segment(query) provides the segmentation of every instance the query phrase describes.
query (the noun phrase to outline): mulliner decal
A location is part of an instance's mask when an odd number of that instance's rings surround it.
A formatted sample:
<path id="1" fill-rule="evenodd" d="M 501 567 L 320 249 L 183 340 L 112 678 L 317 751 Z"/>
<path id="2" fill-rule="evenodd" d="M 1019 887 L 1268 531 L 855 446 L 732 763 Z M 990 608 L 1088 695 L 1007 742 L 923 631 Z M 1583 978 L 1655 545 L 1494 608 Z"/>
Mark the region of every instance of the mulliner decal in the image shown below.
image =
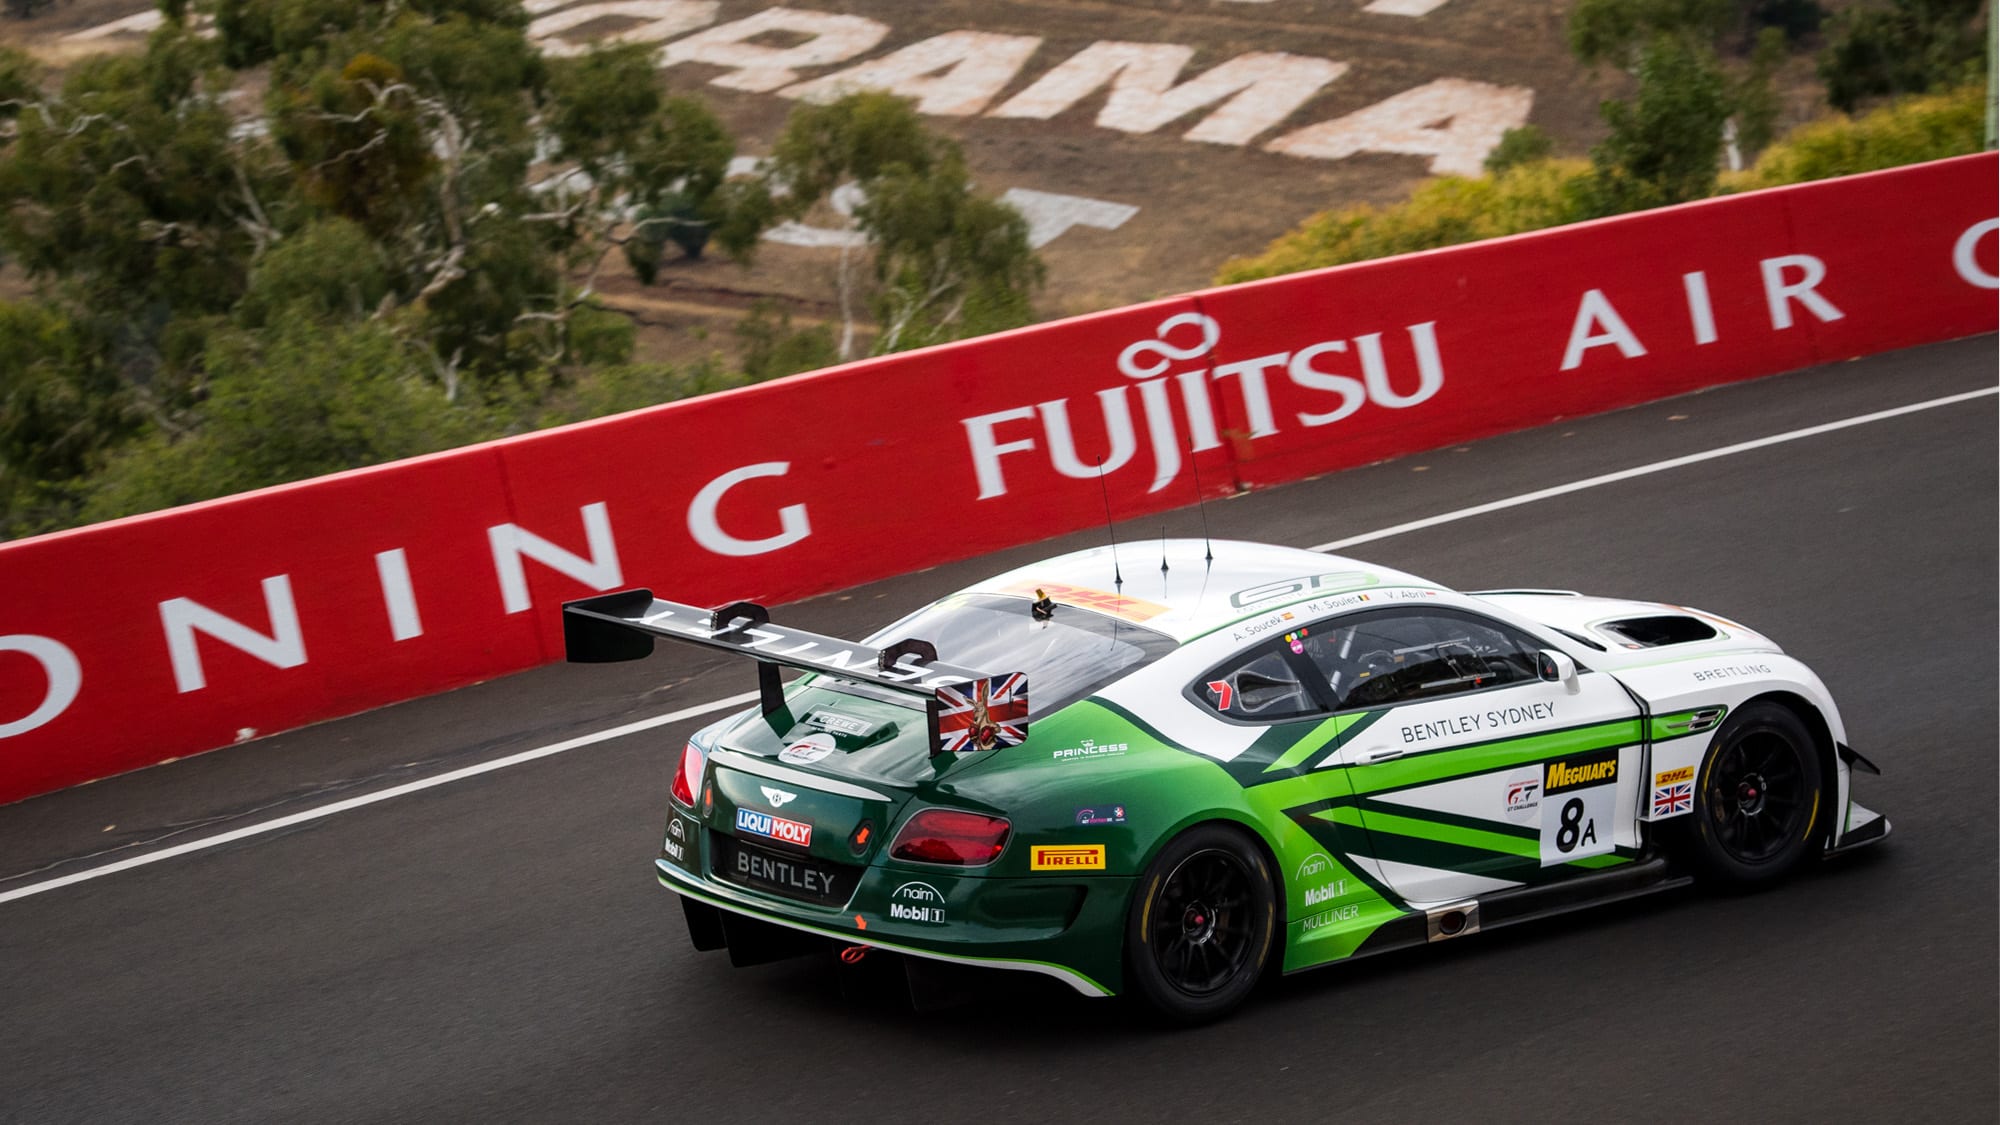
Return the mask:
<path id="1" fill-rule="evenodd" d="M 780 752 L 779 761 L 795 764 L 809 764 L 822 760 L 835 751 L 835 740 L 831 734 L 817 733 L 793 742 Z"/>
<path id="2" fill-rule="evenodd" d="M 891 893 L 888 916 L 891 920 L 932 925 L 944 925 L 948 921 L 944 896 L 934 887 L 924 882 L 906 882 Z"/>
<path id="3" fill-rule="evenodd" d="M 1126 807 L 1122 804 L 1100 804 L 1095 806 L 1080 808 L 1076 811 L 1075 819 L 1078 826 L 1093 826 L 1126 823 Z"/>
<path id="4" fill-rule="evenodd" d="M 1616 748 L 1552 761 L 1545 768 L 1540 840 L 1541 864 L 1545 867 L 1614 851 L 1611 828 L 1614 823 L 1619 760 Z"/>
<path id="5" fill-rule="evenodd" d="M 1090 845 L 1071 845 L 1031 846 L 1031 869 L 1038 871 L 1060 870 L 1064 871 L 1083 870 L 1103 870 L 1106 866 L 1106 849 L 1104 845 L 1094 844 Z"/>

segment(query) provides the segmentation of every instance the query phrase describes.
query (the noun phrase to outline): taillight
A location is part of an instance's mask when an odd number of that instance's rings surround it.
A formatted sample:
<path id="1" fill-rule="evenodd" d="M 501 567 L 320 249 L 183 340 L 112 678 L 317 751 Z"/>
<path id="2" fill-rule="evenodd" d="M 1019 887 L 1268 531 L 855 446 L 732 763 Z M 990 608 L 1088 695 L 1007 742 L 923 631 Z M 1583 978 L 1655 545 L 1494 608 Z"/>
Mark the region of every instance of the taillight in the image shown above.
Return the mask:
<path id="1" fill-rule="evenodd" d="M 672 796 L 683 805 L 692 808 L 694 804 L 694 791 L 699 784 L 704 762 L 704 754 L 691 740 L 684 747 L 671 787 Z"/>
<path id="2" fill-rule="evenodd" d="M 1008 820 L 973 813 L 941 809 L 925 809 L 913 816 L 898 833 L 891 850 L 892 858 L 930 863 L 970 866 L 989 864 L 1001 854 L 1011 829 Z"/>

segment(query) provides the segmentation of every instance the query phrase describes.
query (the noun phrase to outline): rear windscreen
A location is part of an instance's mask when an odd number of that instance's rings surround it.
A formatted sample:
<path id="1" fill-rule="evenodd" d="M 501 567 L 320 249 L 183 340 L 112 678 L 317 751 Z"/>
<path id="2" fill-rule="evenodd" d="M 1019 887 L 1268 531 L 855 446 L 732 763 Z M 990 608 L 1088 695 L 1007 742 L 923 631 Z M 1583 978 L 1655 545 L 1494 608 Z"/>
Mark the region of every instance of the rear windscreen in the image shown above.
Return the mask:
<path id="1" fill-rule="evenodd" d="M 940 661 L 994 675 L 1023 671 L 1027 674 L 1031 718 L 1052 713 L 1174 650 L 1176 642 L 1160 633 L 1068 605 L 1058 605 L 1052 621 L 1035 621 L 1028 599 L 991 595 L 953 595 L 874 634 L 865 642 L 879 647 L 912 638 L 932 642 Z"/>

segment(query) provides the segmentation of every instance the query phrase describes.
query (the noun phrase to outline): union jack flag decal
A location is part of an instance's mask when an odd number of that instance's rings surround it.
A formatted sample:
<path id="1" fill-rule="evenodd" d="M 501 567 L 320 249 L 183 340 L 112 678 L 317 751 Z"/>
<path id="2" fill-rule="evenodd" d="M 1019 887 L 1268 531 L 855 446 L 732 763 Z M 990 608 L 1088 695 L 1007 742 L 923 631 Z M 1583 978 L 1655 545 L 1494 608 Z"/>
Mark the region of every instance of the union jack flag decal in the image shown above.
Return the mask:
<path id="1" fill-rule="evenodd" d="M 1654 789 L 1653 797 L 1653 817 L 1660 817 L 1690 812 L 1692 808 L 1692 782 L 1681 782 Z"/>
<path id="2" fill-rule="evenodd" d="M 1027 737 L 1028 694 L 1026 673 L 1004 675 L 941 686 L 935 691 L 938 708 L 939 752 L 983 751 L 1018 745 Z"/>

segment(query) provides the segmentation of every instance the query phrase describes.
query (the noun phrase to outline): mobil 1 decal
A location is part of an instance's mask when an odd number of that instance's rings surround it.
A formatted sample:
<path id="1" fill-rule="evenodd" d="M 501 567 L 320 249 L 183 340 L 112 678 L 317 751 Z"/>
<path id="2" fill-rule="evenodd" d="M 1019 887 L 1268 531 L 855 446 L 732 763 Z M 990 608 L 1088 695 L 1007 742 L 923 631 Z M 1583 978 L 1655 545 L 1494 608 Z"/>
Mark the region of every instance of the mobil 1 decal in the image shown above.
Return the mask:
<path id="1" fill-rule="evenodd" d="M 1540 801 L 1540 864 L 1545 867 L 1613 851 L 1612 827 L 1614 822 L 1618 774 L 1618 749 L 1610 748 L 1591 753 L 1567 757 L 1546 763 Z"/>

